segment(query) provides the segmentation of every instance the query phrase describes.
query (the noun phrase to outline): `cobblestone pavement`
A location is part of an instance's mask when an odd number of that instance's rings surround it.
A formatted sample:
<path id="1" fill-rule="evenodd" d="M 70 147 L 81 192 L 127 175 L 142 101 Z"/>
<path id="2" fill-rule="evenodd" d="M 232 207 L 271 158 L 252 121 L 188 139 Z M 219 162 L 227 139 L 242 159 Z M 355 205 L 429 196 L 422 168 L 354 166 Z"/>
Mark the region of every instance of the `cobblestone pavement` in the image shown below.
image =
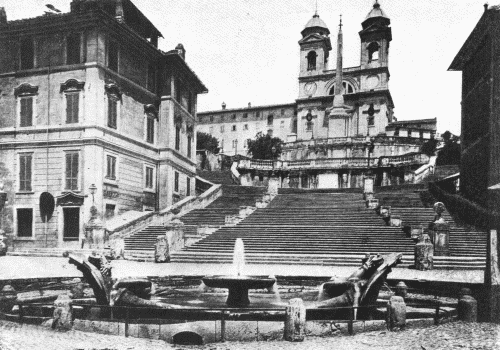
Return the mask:
<path id="1" fill-rule="evenodd" d="M 302 343 L 291 343 L 283 341 L 261 342 L 232 342 L 209 344 L 202 346 L 179 346 L 168 344 L 162 341 L 141 339 L 81 332 L 77 331 L 59 332 L 38 326 L 22 325 L 0 320 L 0 350 L 34 349 L 53 350 L 113 350 L 146 349 L 151 350 L 164 349 L 235 350 L 282 349 L 304 350 L 339 349 L 345 350 L 364 349 L 376 350 L 389 349 L 419 350 L 450 349 L 500 349 L 500 325 L 477 323 L 466 323 L 458 322 L 426 328 L 414 328 L 399 332 L 378 331 L 361 333 L 354 336 L 342 336 L 322 338 L 308 338 Z"/>

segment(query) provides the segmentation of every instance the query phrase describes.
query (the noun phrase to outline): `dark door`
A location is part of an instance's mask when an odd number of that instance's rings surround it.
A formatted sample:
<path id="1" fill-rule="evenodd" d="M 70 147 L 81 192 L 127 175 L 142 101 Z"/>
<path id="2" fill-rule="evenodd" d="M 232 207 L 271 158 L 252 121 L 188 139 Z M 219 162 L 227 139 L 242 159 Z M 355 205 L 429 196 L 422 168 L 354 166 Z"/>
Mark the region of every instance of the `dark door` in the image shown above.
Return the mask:
<path id="1" fill-rule="evenodd" d="M 64 240 L 79 240 L 80 220 L 80 208 L 63 208 L 64 218 Z"/>

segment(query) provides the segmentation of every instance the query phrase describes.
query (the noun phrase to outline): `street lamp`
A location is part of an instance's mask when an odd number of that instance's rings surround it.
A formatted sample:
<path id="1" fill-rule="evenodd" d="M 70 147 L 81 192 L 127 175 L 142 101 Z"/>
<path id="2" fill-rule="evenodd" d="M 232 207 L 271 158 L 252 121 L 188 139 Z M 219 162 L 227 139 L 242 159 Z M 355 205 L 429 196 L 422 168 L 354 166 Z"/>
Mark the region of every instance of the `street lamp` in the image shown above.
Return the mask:
<path id="1" fill-rule="evenodd" d="M 95 202 L 94 197 L 94 196 L 97 190 L 97 188 L 95 184 L 91 184 L 89 188 L 89 190 L 92 196 L 93 206 Z"/>

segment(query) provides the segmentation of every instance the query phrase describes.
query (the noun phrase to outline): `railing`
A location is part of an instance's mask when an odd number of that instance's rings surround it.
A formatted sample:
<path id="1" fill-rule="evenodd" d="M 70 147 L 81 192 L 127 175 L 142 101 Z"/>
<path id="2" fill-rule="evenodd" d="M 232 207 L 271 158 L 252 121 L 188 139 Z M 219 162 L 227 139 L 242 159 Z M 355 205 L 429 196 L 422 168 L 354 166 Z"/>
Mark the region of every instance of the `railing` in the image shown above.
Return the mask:
<path id="1" fill-rule="evenodd" d="M 220 321 L 220 336 L 218 340 L 222 342 L 226 340 L 225 330 L 227 321 L 262 321 L 287 322 L 287 308 L 246 308 L 242 309 L 232 308 L 194 308 L 170 309 L 123 306 L 111 306 L 82 303 L 74 303 L 70 305 L 72 313 L 72 324 L 75 320 L 94 321 L 93 330 L 98 331 L 98 321 L 110 323 L 123 323 L 124 337 L 130 337 L 130 324 L 157 325 L 158 334 L 161 335 L 161 326 L 167 324 L 172 326 L 172 320 L 184 323 L 188 321 Z M 330 308 L 306 309 L 306 321 L 329 321 L 333 324 L 346 323 L 349 335 L 354 335 L 354 323 L 367 321 L 356 319 L 355 315 L 364 310 L 373 310 L 382 306 L 378 304 L 355 307 L 351 306 Z M 13 305 L 18 307 L 18 315 L 3 313 L 2 317 L 12 320 L 16 320 L 20 323 L 34 323 L 52 318 L 49 312 L 53 309 L 54 304 L 40 303 L 27 304 L 17 302 Z M 452 316 L 450 312 L 443 309 L 440 301 L 430 301 L 426 303 L 406 303 L 406 306 L 433 309 L 433 322 L 436 326 L 444 319 Z M 446 303 L 446 306 L 457 307 L 457 303 Z M 34 314 L 42 316 L 28 316 L 28 313 Z M 336 318 L 340 314 L 347 317 Z M 101 315 L 96 321 L 95 315 Z M 105 327 L 109 331 L 112 327 Z M 115 327 L 119 330 L 122 327 Z M 378 318 L 382 320 L 386 318 Z"/>
<path id="2" fill-rule="evenodd" d="M 238 163 L 238 168 L 243 169 L 281 170 L 319 169 L 365 168 L 370 167 L 386 167 L 392 165 L 408 165 L 429 163 L 429 156 L 419 153 L 412 153 L 407 155 L 378 157 L 342 158 L 322 158 L 292 161 L 272 160 L 240 160 Z"/>

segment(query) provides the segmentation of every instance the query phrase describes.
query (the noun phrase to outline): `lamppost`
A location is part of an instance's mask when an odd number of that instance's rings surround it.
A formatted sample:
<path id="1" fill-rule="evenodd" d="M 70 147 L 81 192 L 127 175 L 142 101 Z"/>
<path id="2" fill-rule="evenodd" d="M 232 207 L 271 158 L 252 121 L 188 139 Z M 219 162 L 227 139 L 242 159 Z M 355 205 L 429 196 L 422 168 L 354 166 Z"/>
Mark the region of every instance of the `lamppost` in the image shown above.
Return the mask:
<path id="1" fill-rule="evenodd" d="M 95 199 L 94 196 L 97 190 L 97 188 L 95 184 L 94 183 L 89 186 L 89 190 L 92 196 L 92 203 L 93 207 L 95 203 Z"/>

